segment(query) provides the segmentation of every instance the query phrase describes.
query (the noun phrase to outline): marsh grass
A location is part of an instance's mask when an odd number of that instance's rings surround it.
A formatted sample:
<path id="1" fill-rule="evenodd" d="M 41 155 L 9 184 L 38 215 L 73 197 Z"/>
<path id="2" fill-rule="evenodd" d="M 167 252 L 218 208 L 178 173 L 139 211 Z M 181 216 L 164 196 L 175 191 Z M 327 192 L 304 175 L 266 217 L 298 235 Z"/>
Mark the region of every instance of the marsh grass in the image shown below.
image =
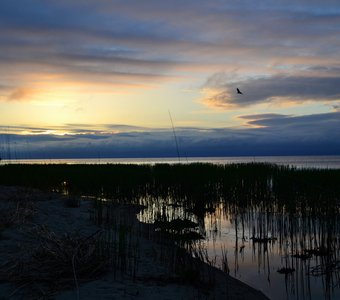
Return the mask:
<path id="1" fill-rule="evenodd" d="M 7 262 L 1 269 L 1 279 L 14 283 L 21 288 L 27 286 L 32 292 L 32 296 L 39 295 L 43 297 L 50 295 L 57 291 L 76 286 L 80 283 L 96 279 L 113 266 L 112 256 L 109 250 L 111 248 L 103 246 L 102 232 L 98 231 L 88 236 L 84 236 L 77 234 L 73 234 L 57 235 L 53 232 L 49 230 L 44 225 L 36 229 L 32 233 L 39 241 L 38 245 L 34 246 L 30 249 L 27 249 L 26 255 L 18 259 L 17 257 Z"/>
<path id="2" fill-rule="evenodd" d="M 103 238 L 104 248 L 108 246 L 108 251 L 111 253 L 115 278 L 118 274 L 117 272 L 129 274 L 134 279 L 137 273 L 139 260 L 139 237 L 141 234 L 137 225 L 135 214 L 132 212 L 139 212 L 140 206 L 120 204 L 112 199 L 105 199 L 99 198 L 93 201 L 93 209 L 91 212 L 90 218 L 95 224 L 103 229 Z"/>
<path id="3" fill-rule="evenodd" d="M 99 278 L 108 271 L 112 271 L 115 279 L 124 275 L 122 274 L 127 274 L 135 278 L 138 266 L 138 244 L 133 243 L 125 228 L 120 226 L 117 230 L 100 230 L 90 235 L 86 236 L 76 233 L 72 234 L 58 235 L 49 230 L 43 225 L 30 234 L 39 240 L 39 244 L 27 250 L 27 255 L 18 259 L 14 258 L 1 267 L 0 279 L 15 283 L 19 288 L 14 291 L 19 293 L 22 287 L 25 294 L 30 292 L 32 297 L 50 297 L 56 292 L 71 288 L 78 290 L 80 284 L 85 282 L 94 280 Z"/>
<path id="4" fill-rule="evenodd" d="M 25 221 L 33 216 L 35 212 L 35 207 L 33 201 L 11 200 L 9 201 L 2 201 L 0 204 L 0 233 L 5 229 L 10 227 L 14 225 L 19 225 L 24 223 Z"/>
<path id="5" fill-rule="evenodd" d="M 207 288 L 213 286 L 214 282 L 212 272 L 213 271 L 202 268 L 202 263 L 209 263 L 212 267 L 213 263 L 209 259 L 203 248 L 198 251 L 193 245 L 198 238 L 203 238 L 199 234 L 192 230 L 198 227 L 198 224 L 186 219 L 174 219 L 170 221 L 159 221 L 151 226 L 146 225 L 142 226 L 137 221 L 134 213 L 146 207 L 138 205 L 129 205 L 120 203 L 120 201 L 113 199 L 103 199 L 99 198 L 94 203 L 94 209 L 91 215 L 91 219 L 99 226 L 104 227 L 105 239 L 112 245 L 111 252 L 114 258 L 114 263 L 118 269 L 123 270 L 135 279 L 138 272 L 138 268 L 140 255 L 139 246 L 139 236 L 158 244 L 154 263 L 159 264 L 165 267 L 165 275 L 161 278 L 149 278 L 149 280 L 156 281 L 160 280 L 164 283 L 170 283 L 188 284 L 193 285 L 199 288 L 203 286 Z M 123 213 L 127 210 L 130 213 Z"/>
<path id="6" fill-rule="evenodd" d="M 285 270 L 293 269 L 297 270 L 287 280 L 295 281 L 294 276 L 302 282 L 307 275 L 319 274 L 324 277 L 325 286 L 334 286 L 333 282 L 340 278 L 338 264 L 339 260 L 340 204 L 340 170 L 297 169 L 289 167 L 255 163 L 226 165 L 218 165 L 195 163 L 193 164 L 121 165 L 5 165 L 0 167 L 0 184 L 22 185 L 67 193 L 67 195 L 87 195 L 101 199 L 94 202 L 94 211 L 91 216 L 93 221 L 107 231 L 104 241 L 110 241 L 105 247 L 114 247 L 115 265 L 123 269 L 136 269 L 138 259 L 133 255 L 134 243 L 132 239 L 131 224 L 116 214 L 117 206 L 127 204 L 142 205 L 147 208 L 139 215 L 147 221 L 155 224 L 158 231 L 148 230 L 148 238 L 152 238 L 164 245 L 160 259 L 169 264 L 169 269 L 174 268 L 190 281 L 199 271 L 188 256 L 202 262 L 211 263 L 215 260 L 205 257 L 203 250 L 193 250 L 195 245 L 199 245 L 199 239 L 191 239 L 190 235 L 205 237 L 204 218 L 217 213 L 230 219 L 234 225 L 236 234 L 235 262 L 242 249 L 238 243 L 240 239 L 244 244 L 249 238 L 254 251 L 257 251 L 263 261 L 268 261 L 268 251 L 277 244 L 279 253 L 283 257 L 281 269 Z M 198 224 L 198 227 L 183 226 L 184 222 Z M 176 245 L 171 250 L 167 250 L 168 244 Z M 185 249 L 188 257 L 184 255 L 178 249 Z M 222 250 L 222 257 L 226 258 L 226 251 Z"/>

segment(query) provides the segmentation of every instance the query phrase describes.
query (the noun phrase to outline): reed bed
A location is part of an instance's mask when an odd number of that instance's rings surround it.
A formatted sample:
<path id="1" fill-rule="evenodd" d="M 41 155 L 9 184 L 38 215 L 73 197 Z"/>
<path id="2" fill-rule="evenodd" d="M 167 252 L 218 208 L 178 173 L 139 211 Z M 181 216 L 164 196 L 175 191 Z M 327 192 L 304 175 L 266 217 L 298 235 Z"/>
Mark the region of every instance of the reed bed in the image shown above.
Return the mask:
<path id="1" fill-rule="evenodd" d="M 102 199 L 94 202 L 94 211 L 91 218 L 106 231 L 107 236 L 104 240 L 115 246 L 116 266 L 129 269 L 136 273 L 138 258 L 130 251 L 137 241 L 130 241 L 132 227 L 117 216 L 117 206 L 126 204 L 141 205 L 146 207 L 140 214 L 141 219 L 154 224 L 156 229 L 147 235 L 164 245 L 159 259 L 170 264 L 189 280 L 197 275 L 198 268 L 189 257 L 201 262 L 212 264 L 214 260 L 206 256 L 205 251 L 200 245 L 200 239 L 206 235 L 204 221 L 205 216 L 219 214 L 229 219 L 235 224 L 236 240 L 250 241 L 263 262 L 268 260 L 268 251 L 277 244 L 282 260 L 281 272 L 285 274 L 292 273 L 294 277 L 301 276 L 303 282 L 306 276 L 325 276 L 325 282 L 339 282 L 340 241 L 338 237 L 340 232 L 340 170 L 297 169 L 289 167 L 255 163 L 227 165 L 195 164 L 119 165 L 4 165 L 0 167 L 0 184 L 30 186 L 61 192 L 69 196 L 86 195 Z M 226 272 L 230 272 L 226 249 L 222 249 L 223 267 Z M 166 242 L 176 245 L 172 250 L 167 250 Z M 243 249 L 236 243 L 236 249 L 242 251 Z M 186 249 L 185 256 L 180 249 Z M 240 251 L 235 251 L 236 257 Z M 185 269 L 180 270 L 182 264 Z M 110 233 L 110 227 L 114 233 Z"/>

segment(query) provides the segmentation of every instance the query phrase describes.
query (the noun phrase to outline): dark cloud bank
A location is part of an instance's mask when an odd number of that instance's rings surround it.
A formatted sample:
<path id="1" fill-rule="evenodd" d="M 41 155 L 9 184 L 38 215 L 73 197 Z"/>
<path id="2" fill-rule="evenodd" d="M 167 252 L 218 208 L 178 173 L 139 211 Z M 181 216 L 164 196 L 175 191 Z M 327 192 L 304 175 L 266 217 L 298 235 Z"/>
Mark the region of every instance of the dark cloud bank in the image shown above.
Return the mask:
<path id="1" fill-rule="evenodd" d="M 258 78 L 229 83 L 224 83 L 224 74 L 215 74 L 206 82 L 205 87 L 216 89 L 216 93 L 203 100 L 209 105 L 223 107 L 233 106 L 240 107 L 263 103 L 279 101 L 283 102 L 287 101 L 300 102 L 309 101 L 326 102 L 340 99 L 340 77 L 316 77 L 294 76 L 273 76 L 269 78 Z M 236 95 L 235 90 L 236 85 L 243 91 L 243 95 Z"/>
<path id="2" fill-rule="evenodd" d="M 238 61 L 244 64 L 254 64 L 254 57 L 261 62 L 275 61 L 280 62 L 298 57 L 298 61 L 305 59 L 313 65 L 317 64 L 326 57 L 332 60 L 333 66 L 339 56 L 339 29 L 340 11 L 338 1 L 261 1 L 261 5 L 252 1 L 205 1 L 201 0 L 171 1 L 109 1 L 101 0 L 93 1 L 79 0 L 69 1 L 1 0 L 0 21 L 1 34 L 0 39 L 0 66 L 7 70 L 2 76 L 10 82 L 8 75 L 18 71 L 30 73 L 38 70 L 48 73 L 66 73 L 77 78 L 96 75 L 105 77 L 115 81 L 125 76 L 128 81 L 142 82 L 173 75 L 173 69 L 180 66 L 185 68 L 189 65 L 232 63 Z M 319 66 L 325 70 L 330 66 L 326 64 Z"/>
<path id="3" fill-rule="evenodd" d="M 207 156 L 248 156 L 271 155 L 340 155 L 340 112 L 331 113 L 302 116 L 294 116 L 274 114 L 269 114 L 240 116 L 250 125 L 263 126 L 255 128 L 233 129 L 225 128 L 213 129 L 191 128 L 177 128 L 177 134 L 179 145 L 180 157 Z M 0 138 L 1 144 L 0 148 L 2 157 L 7 158 L 10 151 L 11 158 L 86 158 L 123 157 L 176 157 L 177 153 L 173 134 L 171 130 L 134 131 L 128 131 L 115 134 L 91 133 L 59 136 L 53 135 L 28 135 L 2 134 Z"/>
<path id="4" fill-rule="evenodd" d="M 205 87 L 216 89 L 216 94 L 204 100 L 210 105 L 242 107 L 281 100 L 331 102 L 340 99 L 340 69 L 338 61 L 340 45 L 340 16 L 339 1 L 298 1 L 263 1 L 259 4 L 253 1 L 175 1 L 89 1 L 83 0 L 67 1 L 3 0 L 0 6 L 0 61 L 0 93 L 7 96 L 7 100 L 20 100 L 32 91 L 20 87 L 30 85 L 29 75 L 18 81 L 17 74 L 34 74 L 37 70 L 42 73 L 63 74 L 76 78 L 93 81 L 135 83 L 154 81 L 181 74 L 176 68 L 214 63 L 218 65 L 241 61 L 243 65 L 253 64 L 255 56 L 259 64 L 273 62 L 273 68 L 278 65 L 282 75 L 270 72 L 271 77 L 256 77 L 230 82 L 222 75 L 215 75 L 208 80 Z M 241 116 L 250 127 L 242 129 L 227 129 L 177 128 L 181 156 L 297 155 L 340 154 L 340 119 L 339 104 L 334 104 L 334 113 L 297 116 L 270 114 Z M 37 135 L 0 134 L 0 157 L 25 158 L 110 157 L 164 157 L 177 155 L 173 134 L 171 130 L 151 130 L 126 126 L 110 126 L 121 133 L 104 134 L 99 131 L 91 131 L 91 126 L 81 125 L 82 130 L 72 130 L 78 134 L 62 136 L 43 135 L 44 128 L 25 128 Z M 245 93 L 236 98 L 234 93 L 236 85 Z"/>

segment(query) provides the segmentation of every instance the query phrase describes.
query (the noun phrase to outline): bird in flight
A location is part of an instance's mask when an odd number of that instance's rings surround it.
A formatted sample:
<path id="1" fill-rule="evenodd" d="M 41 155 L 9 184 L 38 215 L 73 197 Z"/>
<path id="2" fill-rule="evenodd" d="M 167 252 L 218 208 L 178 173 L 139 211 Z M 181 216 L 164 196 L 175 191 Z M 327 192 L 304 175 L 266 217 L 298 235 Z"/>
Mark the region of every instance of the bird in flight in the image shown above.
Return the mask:
<path id="1" fill-rule="evenodd" d="M 243 94 L 239 89 L 238 87 L 237 90 L 237 94 Z"/>

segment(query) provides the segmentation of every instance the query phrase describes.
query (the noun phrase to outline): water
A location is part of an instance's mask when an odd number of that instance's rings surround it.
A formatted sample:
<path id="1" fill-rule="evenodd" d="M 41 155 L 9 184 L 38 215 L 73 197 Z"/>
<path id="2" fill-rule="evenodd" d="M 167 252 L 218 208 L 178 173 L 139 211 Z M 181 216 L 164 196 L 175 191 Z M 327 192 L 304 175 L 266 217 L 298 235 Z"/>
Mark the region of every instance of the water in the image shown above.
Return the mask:
<path id="1" fill-rule="evenodd" d="M 269 231 L 269 235 L 278 238 L 272 242 L 264 243 L 254 243 L 252 239 L 252 223 L 245 220 L 244 233 L 242 232 L 241 215 L 237 221 L 234 216 L 221 216 L 218 212 L 205 217 L 204 221 L 206 234 L 206 239 L 204 243 L 208 249 L 210 257 L 217 257 L 217 266 L 221 268 L 221 248 L 226 247 L 230 275 L 264 292 L 269 298 L 277 300 L 296 299 L 306 300 L 317 299 L 340 299 L 339 272 L 340 262 L 333 268 L 339 270 L 327 275 L 313 276 L 311 270 L 317 271 L 320 266 L 327 266 L 328 258 L 320 256 L 312 256 L 305 260 L 293 257 L 293 253 L 298 253 L 304 248 L 313 248 L 313 240 L 319 237 L 311 232 L 305 232 L 303 236 L 298 233 L 308 222 L 299 216 L 288 221 L 297 226 L 293 236 L 282 235 L 281 229 L 275 228 L 279 222 L 280 218 L 290 218 L 282 214 L 274 214 L 270 216 L 274 225 Z M 280 274 L 278 270 L 286 267 L 295 268 L 294 272 L 290 274 Z M 315 228 L 321 230 L 322 225 L 318 224 Z M 321 234 L 327 235 L 326 231 Z M 304 244 L 301 248 L 300 243 Z"/>
<path id="2" fill-rule="evenodd" d="M 197 187 L 198 191 L 183 190 L 190 193 L 184 195 L 179 191 L 171 191 L 168 196 L 148 199 L 142 199 L 142 204 L 148 207 L 138 215 L 140 221 L 150 223 L 159 220 L 187 219 L 199 224 L 197 231 L 205 237 L 196 247 L 206 249 L 211 261 L 215 261 L 217 267 L 223 269 L 223 251 L 226 254 L 230 275 L 261 291 L 271 299 L 280 300 L 333 300 L 340 299 L 340 224 L 338 199 L 340 195 L 334 193 L 331 185 L 327 191 L 321 183 L 314 189 L 306 177 L 299 189 L 291 183 L 276 184 L 270 179 L 253 178 L 249 181 L 240 177 L 236 184 L 225 190 L 220 186 L 210 185 L 210 191 Z M 329 160 L 323 159 L 314 164 L 310 159 L 288 158 L 292 165 L 299 167 L 319 167 L 330 168 Z M 285 269 L 293 272 L 284 274 L 277 271 Z M 276 157 L 269 162 L 279 162 Z M 198 202 L 196 212 L 192 209 Z"/>
<path id="3" fill-rule="evenodd" d="M 261 162 L 272 163 L 282 165 L 288 165 L 299 168 L 311 168 L 334 169 L 340 169 L 340 155 L 338 156 L 268 156 L 258 157 L 260 156 L 252 157 L 191 157 L 178 159 L 177 157 L 165 158 L 102 158 L 98 159 L 88 158 L 56 159 L 29 159 L 5 160 L 0 161 L 1 164 L 12 163 L 35 164 L 109 164 L 107 163 L 116 164 L 146 164 L 169 163 L 188 163 L 197 162 L 219 164 L 244 163 L 255 162 Z"/>
<path id="4" fill-rule="evenodd" d="M 206 214 L 203 220 L 196 216 L 188 214 L 183 214 L 183 210 L 174 211 L 168 208 L 166 214 L 172 218 L 178 217 L 192 220 L 200 224 L 199 232 L 205 234 L 205 240 L 199 243 L 199 247 L 207 249 L 210 261 L 216 261 L 216 266 L 222 269 L 222 251 L 226 251 L 228 260 L 229 274 L 234 277 L 261 291 L 271 299 L 276 300 L 290 300 L 294 299 L 305 300 L 317 300 L 326 299 L 333 300 L 340 299 L 340 279 L 339 242 L 334 247 L 336 252 L 329 256 L 312 256 L 305 260 L 291 256 L 305 249 L 315 249 L 314 245 L 321 246 L 323 238 L 330 234 L 335 235 L 339 232 L 339 225 L 337 219 L 327 223 L 332 225 L 334 231 L 330 232 L 321 224 L 325 222 L 317 219 L 298 216 L 294 218 L 284 213 L 277 213 L 267 214 L 265 218 L 271 220 L 266 225 L 266 235 L 278 239 L 267 243 L 257 243 L 252 240 L 253 232 L 253 227 L 258 227 L 261 213 L 255 209 L 248 208 L 241 214 L 236 214 L 232 212 L 235 208 L 226 213 L 227 208 L 222 205 L 214 211 L 216 212 Z M 139 219 L 144 222 L 153 222 L 160 213 L 154 205 L 139 215 Z M 337 264 L 330 273 L 322 275 L 322 271 L 329 265 L 328 261 L 337 261 Z M 293 268 L 296 270 L 291 274 L 281 274 L 277 271 L 283 268 Z M 290 228 L 288 234 L 283 233 L 283 223 Z M 310 226 L 311 222 L 315 222 L 316 226 Z M 313 232 L 314 228 L 317 233 Z"/>
<path id="5" fill-rule="evenodd" d="M 333 300 L 340 299 L 340 230 L 339 207 L 332 211 L 323 212 L 324 205 L 311 201 L 311 206 L 306 205 L 303 209 L 296 204 L 299 209 L 291 210 L 286 203 L 304 202 L 309 199 L 300 193 L 292 195 L 274 187 L 270 178 L 264 184 L 260 177 L 257 182 L 246 183 L 241 179 L 235 189 L 220 192 L 218 188 L 208 195 L 209 211 L 189 211 L 185 205 L 188 199 L 193 203 L 207 200 L 199 198 L 206 196 L 197 192 L 203 190 L 198 188 L 181 191 L 169 191 L 169 194 L 162 193 L 148 196 L 141 195 L 140 203 L 148 207 L 137 216 L 141 221 L 153 223 L 160 216 L 170 220 L 178 218 L 191 220 L 199 224 L 198 232 L 206 237 L 199 245 L 207 249 L 210 260 L 216 260 L 216 266 L 222 268 L 223 259 L 222 248 L 226 253 L 230 274 L 253 287 L 262 291 L 273 300 L 317 300 L 324 299 Z M 340 169 L 340 156 L 293 156 L 289 157 L 234 157 L 212 158 L 188 158 L 180 163 L 201 162 L 209 162 L 215 164 L 222 164 L 254 162 L 265 162 L 302 168 Z M 139 164 L 178 163 L 178 158 L 134 159 L 83 159 L 10 161 L 17 163 L 45 163 L 92 164 L 123 163 Z M 328 248 L 333 252 L 312 255 L 305 260 L 291 256 L 295 254 L 304 254 L 303 250 L 314 250 Z M 281 274 L 276 271 L 284 268 L 296 269 L 290 274 Z M 252 237 L 276 238 L 263 242 L 256 242 Z M 326 191 L 322 191 L 318 196 L 321 200 Z M 310 192 L 307 197 L 314 198 Z"/>

